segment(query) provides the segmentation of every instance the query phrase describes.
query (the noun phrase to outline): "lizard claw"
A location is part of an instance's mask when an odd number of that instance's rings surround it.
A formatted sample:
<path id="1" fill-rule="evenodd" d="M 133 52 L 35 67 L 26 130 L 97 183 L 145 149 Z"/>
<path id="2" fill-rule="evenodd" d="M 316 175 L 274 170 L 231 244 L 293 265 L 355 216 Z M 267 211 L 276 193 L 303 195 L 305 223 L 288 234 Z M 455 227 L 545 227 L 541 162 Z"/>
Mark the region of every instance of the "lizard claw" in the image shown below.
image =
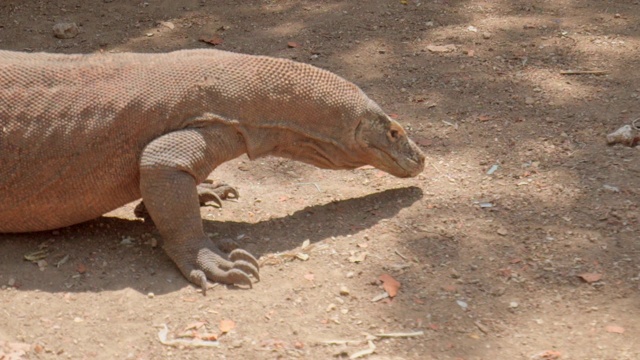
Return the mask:
<path id="1" fill-rule="evenodd" d="M 218 207 L 222 207 L 222 201 L 230 198 L 237 199 L 239 198 L 239 194 L 236 189 L 224 183 L 211 181 L 213 180 L 206 179 L 205 181 L 197 186 L 198 195 L 201 207 L 211 202 L 215 203 Z"/>
<path id="2" fill-rule="evenodd" d="M 235 260 L 234 263 L 233 269 L 237 269 L 240 270 L 246 274 L 250 274 L 251 275 L 258 281 L 260 280 L 259 271 L 257 267 L 250 263 L 246 261 L 242 260 Z"/>
<path id="3" fill-rule="evenodd" d="M 234 250 L 229 253 L 229 259 L 234 262 L 238 262 L 243 261 L 248 263 L 252 265 L 256 270 L 256 272 L 259 271 L 259 265 L 257 259 L 251 254 L 245 250 L 239 248 Z M 258 279 L 259 279 L 259 276 L 254 276 Z"/>
<path id="4" fill-rule="evenodd" d="M 166 249 L 168 254 L 178 266 L 184 275 L 193 283 L 201 288 L 205 296 L 207 287 L 209 281 L 239 286 L 245 286 L 252 287 L 251 276 L 258 281 L 260 280 L 257 260 L 251 254 L 244 250 L 237 249 L 232 252 L 233 256 L 229 256 L 229 260 L 222 256 L 217 248 L 211 243 L 202 246 L 193 257 L 183 251 L 171 251 L 171 249 Z"/>

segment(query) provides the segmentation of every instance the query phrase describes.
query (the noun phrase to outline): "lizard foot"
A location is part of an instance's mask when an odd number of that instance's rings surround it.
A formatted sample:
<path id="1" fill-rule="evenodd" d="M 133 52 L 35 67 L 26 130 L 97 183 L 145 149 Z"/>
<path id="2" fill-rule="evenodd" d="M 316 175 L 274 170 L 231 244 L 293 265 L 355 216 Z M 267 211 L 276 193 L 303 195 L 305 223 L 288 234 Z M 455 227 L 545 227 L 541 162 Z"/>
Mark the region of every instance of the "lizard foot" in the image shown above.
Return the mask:
<path id="1" fill-rule="evenodd" d="M 206 179 L 205 181 L 197 186 L 197 189 L 200 206 L 204 206 L 213 203 L 215 207 L 222 207 L 222 201 L 229 199 L 239 199 L 239 192 L 234 188 L 224 183 Z M 143 201 L 141 201 L 134 209 L 134 215 L 147 221 L 152 220 Z"/>
<path id="2" fill-rule="evenodd" d="M 252 287 L 252 282 L 250 276 L 259 281 L 259 265 L 255 257 L 248 252 L 242 249 L 236 249 L 230 252 L 227 259 L 221 255 L 219 250 L 210 242 L 195 252 L 195 257 L 190 256 L 184 250 L 174 252 L 166 248 L 167 254 L 173 259 L 180 269 L 183 274 L 193 283 L 201 287 L 204 295 L 206 295 L 208 281 L 216 282 L 226 284 Z"/>
<path id="3" fill-rule="evenodd" d="M 217 207 L 222 207 L 222 201 L 230 198 L 235 199 L 239 199 L 239 194 L 237 190 L 231 186 L 221 182 L 206 179 L 205 181 L 197 186 L 198 195 L 201 207 L 211 202 L 216 203 Z"/>

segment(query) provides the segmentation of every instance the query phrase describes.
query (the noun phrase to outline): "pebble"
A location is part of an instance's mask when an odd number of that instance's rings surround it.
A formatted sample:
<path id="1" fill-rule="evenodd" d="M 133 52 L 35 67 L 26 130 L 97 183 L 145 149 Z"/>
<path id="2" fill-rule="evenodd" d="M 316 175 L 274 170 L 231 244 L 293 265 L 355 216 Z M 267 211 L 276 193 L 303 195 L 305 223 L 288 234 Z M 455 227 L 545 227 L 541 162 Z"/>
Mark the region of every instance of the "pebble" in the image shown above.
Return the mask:
<path id="1" fill-rule="evenodd" d="M 345 296 L 349 295 L 350 293 L 349 289 L 345 286 L 341 286 L 339 291 L 340 295 Z"/>
<path id="2" fill-rule="evenodd" d="M 153 299 L 155 296 L 156 295 L 152 292 L 149 292 L 147 295 L 148 298 Z"/>
<path id="3" fill-rule="evenodd" d="M 10 287 L 13 287 L 14 286 L 16 281 L 15 278 L 9 278 L 7 285 Z"/>
<path id="4" fill-rule="evenodd" d="M 618 187 L 606 184 L 605 183 L 602 187 L 606 190 L 613 193 L 619 193 L 620 191 L 620 189 Z"/>
<path id="5" fill-rule="evenodd" d="M 497 231 L 498 234 L 502 236 L 506 236 L 508 233 L 508 231 L 504 228 L 499 228 Z"/>
<path id="6" fill-rule="evenodd" d="M 490 39 L 492 35 L 490 32 L 483 32 L 482 36 L 484 40 L 485 39 Z"/>
<path id="7" fill-rule="evenodd" d="M 456 302 L 462 309 L 466 310 L 468 308 L 468 304 L 464 301 L 460 300 L 456 300 Z"/>
<path id="8" fill-rule="evenodd" d="M 124 245 L 128 246 L 133 245 L 133 238 L 126 236 L 128 237 L 123 237 L 122 241 L 121 239 L 120 245 Z"/>
<path id="9" fill-rule="evenodd" d="M 525 104 L 528 105 L 533 105 L 535 103 L 535 99 L 531 97 L 526 97 L 525 100 Z"/>
<path id="10" fill-rule="evenodd" d="M 511 303 L 510 301 L 509 307 L 514 309 L 518 307 L 520 305 L 517 302 L 513 301 Z"/>
<path id="11" fill-rule="evenodd" d="M 68 39 L 75 38 L 79 33 L 79 29 L 76 23 L 56 23 L 52 29 L 53 33 L 56 38 L 64 39 Z"/>

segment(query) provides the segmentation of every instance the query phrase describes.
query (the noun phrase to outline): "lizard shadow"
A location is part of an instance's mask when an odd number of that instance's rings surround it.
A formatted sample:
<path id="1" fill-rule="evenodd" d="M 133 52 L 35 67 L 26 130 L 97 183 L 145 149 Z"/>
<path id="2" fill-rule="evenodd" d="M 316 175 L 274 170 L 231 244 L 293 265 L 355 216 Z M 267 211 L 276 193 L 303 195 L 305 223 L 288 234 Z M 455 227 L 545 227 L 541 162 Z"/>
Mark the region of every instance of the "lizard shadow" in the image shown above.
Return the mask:
<path id="1" fill-rule="evenodd" d="M 14 285 L 17 290 L 37 290 L 47 292 L 95 292 L 119 290 L 129 288 L 144 293 L 164 294 L 179 290 L 188 283 L 161 248 L 149 246 L 153 238 L 160 239 L 155 226 L 142 221 L 104 216 L 94 220 L 55 231 L 21 234 L 0 234 L 0 285 Z M 284 251 L 298 247 L 307 238 L 313 243 L 327 238 L 345 236 L 370 228 L 379 222 L 393 217 L 402 209 L 409 206 L 423 197 L 422 189 L 414 187 L 387 190 L 359 197 L 310 206 L 283 217 L 265 220 L 254 223 L 204 220 L 205 232 L 216 233 L 219 238 L 240 238 L 237 243 L 258 257 L 269 253 Z M 46 263 L 37 265 L 25 261 L 23 257 L 43 248 L 47 250 Z"/>
<path id="2" fill-rule="evenodd" d="M 253 223 L 229 221 L 220 221 L 204 220 L 204 226 L 207 233 L 219 234 L 213 240 L 224 238 L 237 239 L 238 244 L 258 257 L 270 253 L 287 251 L 300 246 L 303 241 L 308 240 L 313 243 L 329 238 L 351 235 L 370 228 L 379 222 L 393 217 L 402 209 L 411 205 L 423 196 L 422 188 L 414 187 L 407 187 L 387 190 L 357 198 L 342 200 L 306 207 L 287 216 L 265 220 Z"/>

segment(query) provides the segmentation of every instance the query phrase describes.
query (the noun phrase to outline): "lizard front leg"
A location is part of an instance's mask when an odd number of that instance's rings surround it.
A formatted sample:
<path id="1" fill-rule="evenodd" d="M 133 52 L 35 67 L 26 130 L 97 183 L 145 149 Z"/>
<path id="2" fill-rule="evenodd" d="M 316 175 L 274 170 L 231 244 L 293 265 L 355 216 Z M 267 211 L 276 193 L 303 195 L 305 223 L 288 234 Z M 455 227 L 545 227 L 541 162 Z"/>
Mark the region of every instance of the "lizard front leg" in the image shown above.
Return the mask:
<path id="1" fill-rule="evenodd" d="M 169 257 L 174 261 L 185 277 L 202 288 L 206 293 L 207 279 L 216 282 L 252 286 L 250 275 L 259 280 L 257 260 L 249 253 L 241 249 L 233 250 L 226 259 L 218 248 L 204 233 L 199 208 L 200 202 L 196 188 L 196 184 L 206 177 L 214 168 L 223 162 L 238 156 L 244 152 L 244 143 L 239 135 L 231 128 L 221 125 L 181 130 L 161 136 L 147 145 L 142 154 L 140 164 L 140 187 L 144 203 L 152 219 L 158 228 L 164 240 L 164 248 Z"/>

